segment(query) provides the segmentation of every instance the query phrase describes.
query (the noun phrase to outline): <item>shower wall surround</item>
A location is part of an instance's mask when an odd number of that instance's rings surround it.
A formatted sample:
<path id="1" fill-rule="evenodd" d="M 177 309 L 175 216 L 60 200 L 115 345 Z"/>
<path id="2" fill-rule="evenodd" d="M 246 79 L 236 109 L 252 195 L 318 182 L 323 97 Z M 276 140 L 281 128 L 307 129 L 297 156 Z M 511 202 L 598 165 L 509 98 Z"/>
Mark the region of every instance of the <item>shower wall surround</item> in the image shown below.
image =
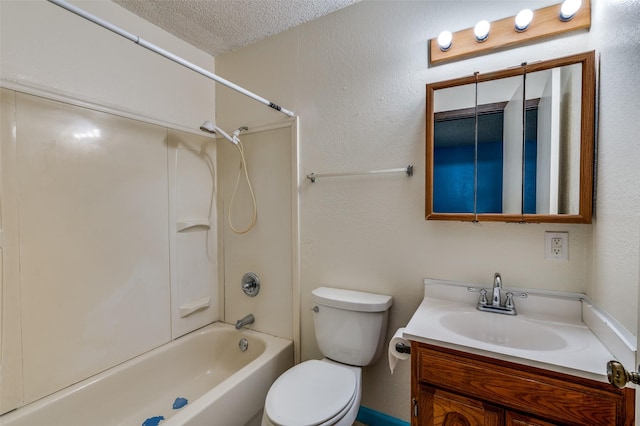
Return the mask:
<path id="1" fill-rule="evenodd" d="M 163 344 L 219 318 L 217 191 L 215 184 L 215 144 L 209 138 L 17 92 L 2 88 L 1 196 L 3 210 L 2 231 L 8 242 L 2 246 L 2 349 L 3 373 L 0 391 L 3 412 L 35 400 Z"/>
<path id="2" fill-rule="evenodd" d="M 295 223 L 293 186 L 295 171 L 295 127 L 292 123 L 283 127 L 263 129 L 250 128 L 248 132 L 240 136 L 244 147 L 247 166 L 257 201 L 258 217 L 255 227 L 248 233 L 241 235 L 233 233 L 227 224 L 232 191 L 238 172 L 240 157 L 236 147 L 226 142 L 218 143 L 218 155 L 220 191 L 224 206 L 224 226 L 220 229 L 224 243 L 225 322 L 233 323 L 249 313 L 253 313 L 257 321 L 249 327 L 262 332 L 290 339 L 295 339 L 294 324 L 294 255 Z M 250 222 L 253 208 L 245 179 L 241 177 L 234 200 L 231 213 L 234 226 L 242 229 Z M 242 276 L 247 272 L 255 272 L 261 280 L 261 292 L 255 297 L 247 297 L 241 289 Z"/>
<path id="3" fill-rule="evenodd" d="M 56 343 L 46 362 L 57 370 L 50 384 L 24 382 L 25 392 L 33 397 L 166 341 L 195 326 L 196 317 L 212 315 L 221 304 L 218 292 L 213 290 L 209 308 L 180 319 L 181 305 L 183 313 L 202 304 L 204 298 L 188 282 L 179 295 L 175 287 L 181 282 L 180 262 L 188 269 L 192 259 L 204 257 L 203 250 L 186 257 L 181 247 L 203 246 L 206 233 L 208 242 L 216 240 L 213 225 L 209 234 L 200 226 L 177 234 L 177 222 L 204 218 L 201 205 L 210 199 L 209 169 L 190 148 L 206 139 L 192 135 L 204 117 L 215 117 L 215 85 L 210 80 L 148 51 L 43 0 L 37 1 L 0 1 L 0 75 L 2 87 L 44 95 L 52 94 L 79 100 L 81 105 L 94 105 L 102 111 L 121 111 L 160 127 L 132 121 L 128 126 L 146 136 L 114 144 L 94 144 L 87 138 L 65 147 L 61 137 L 35 141 L 33 146 L 17 146 L 14 140 L 23 141 L 24 133 L 33 134 L 24 122 L 18 122 L 17 133 L 4 122 L 0 128 L 2 137 L 1 170 L 3 275 L 1 337 L 0 413 L 22 403 L 22 338 L 25 342 L 24 370 L 43 361 L 40 355 L 26 354 L 28 341 L 32 350 Z M 109 1 L 83 2 L 82 8 L 136 34 L 214 73 L 214 58 Z M 41 229 L 52 240 L 40 247 L 31 242 L 29 263 L 58 272 L 67 270 L 69 280 L 18 269 L 18 212 L 18 201 L 41 206 L 36 195 L 5 191 L 8 185 L 16 189 L 19 185 L 43 186 L 58 192 L 41 194 L 51 205 L 43 206 Z M 37 161 L 39 182 L 16 181 L 25 171 L 11 150 L 17 148 Z M 21 299 L 33 317 L 21 312 L 20 279 L 32 279 Z M 2 118 L 12 117 L 14 94 L 9 95 L 10 105 L 1 107 Z M 46 156 L 65 148 L 66 158 Z M 216 246 L 209 246 L 209 259 L 217 259 Z M 59 342 L 46 336 L 54 326 Z M 70 250 L 69 245 L 85 244 L 84 250 Z M 211 281 L 219 280 L 212 262 Z M 93 159 L 91 165 L 83 166 L 85 159 Z M 124 211 L 124 203 L 129 203 L 130 212 Z M 193 186 L 194 179 L 206 186 Z M 64 229 L 50 228 L 64 223 Z M 186 131 L 166 131 L 167 127 Z M 28 294 L 38 299 L 25 300 Z M 92 111 L 80 110 L 92 117 Z M 58 174 L 48 174 L 52 167 Z M 25 326 L 20 330 L 21 316 Z M 119 123 L 118 117 L 108 118 Z"/>

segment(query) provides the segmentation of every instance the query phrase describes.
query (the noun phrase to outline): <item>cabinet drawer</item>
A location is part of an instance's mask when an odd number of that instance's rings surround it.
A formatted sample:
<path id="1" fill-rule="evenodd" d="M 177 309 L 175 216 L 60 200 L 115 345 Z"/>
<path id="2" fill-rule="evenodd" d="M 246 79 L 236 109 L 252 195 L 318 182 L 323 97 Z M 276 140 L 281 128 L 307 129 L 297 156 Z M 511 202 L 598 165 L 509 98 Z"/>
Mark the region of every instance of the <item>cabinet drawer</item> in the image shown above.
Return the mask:
<path id="1" fill-rule="evenodd" d="M 568 424 L 609 425 L 624 424 L 626 404 L 634 399 L 625 398 L 625 391 L 615 389 L 608 384 L 508 362 L 418 343 L 414 343 L 413 351 L 417 363 L 415 373 L 419 382 L 456 392 L 505 407 L 510 408 L 554 421 Z"/>

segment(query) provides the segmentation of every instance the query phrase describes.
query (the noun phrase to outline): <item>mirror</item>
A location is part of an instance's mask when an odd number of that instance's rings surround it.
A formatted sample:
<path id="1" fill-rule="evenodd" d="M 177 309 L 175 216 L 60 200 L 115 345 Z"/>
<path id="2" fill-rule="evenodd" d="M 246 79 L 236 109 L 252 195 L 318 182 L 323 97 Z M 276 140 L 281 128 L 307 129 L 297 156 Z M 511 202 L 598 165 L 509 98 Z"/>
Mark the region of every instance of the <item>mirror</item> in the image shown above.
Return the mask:
<path id="1" fill-rule="evenodd" d="M 590 223 L 592 214 L 594 111 L 595 82 L 594 51 L 583 54 L 518 67 L 486 74 L 481 74 L 427 85 L 427 117 L 426 218 L 430 220 Z"/>

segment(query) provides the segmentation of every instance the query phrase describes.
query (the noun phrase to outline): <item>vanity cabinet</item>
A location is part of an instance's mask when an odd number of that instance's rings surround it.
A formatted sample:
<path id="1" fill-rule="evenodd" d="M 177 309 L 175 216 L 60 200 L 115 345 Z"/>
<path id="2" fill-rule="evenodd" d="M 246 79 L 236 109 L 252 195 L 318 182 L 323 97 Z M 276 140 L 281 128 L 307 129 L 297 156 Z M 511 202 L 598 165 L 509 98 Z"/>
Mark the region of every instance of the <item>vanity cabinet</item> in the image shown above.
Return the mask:
<path id="1" fill-rule="evenodd" d="M 441 347 L 412 341 L 411 347 L 412 391 L 412 426 L 470 426 L 483 425 L 498 426 L 605 425 L 634 425 L 635 390 L 631 388 L 617 389 L 607 383 Z"/>

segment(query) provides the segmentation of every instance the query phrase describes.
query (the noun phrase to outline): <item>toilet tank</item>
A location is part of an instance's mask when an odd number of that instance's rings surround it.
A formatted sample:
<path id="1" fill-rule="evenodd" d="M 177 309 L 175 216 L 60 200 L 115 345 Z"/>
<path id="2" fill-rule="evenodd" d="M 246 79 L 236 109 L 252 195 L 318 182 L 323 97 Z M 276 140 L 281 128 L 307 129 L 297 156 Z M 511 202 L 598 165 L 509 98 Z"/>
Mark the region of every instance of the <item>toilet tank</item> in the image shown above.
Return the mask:
<path id="1" fill-rule="evenodd" d="M 319 287 L 312 291 L 314 325 L 316 340 L 321 351 L 326 357 L 335 361 L 356 366 L 365 366 L 374 363 L 382 352 L 385 342 L 388 315 L 388 311 L 393 302 L 391 296 L 341 289 L 325 287 Z"/>

